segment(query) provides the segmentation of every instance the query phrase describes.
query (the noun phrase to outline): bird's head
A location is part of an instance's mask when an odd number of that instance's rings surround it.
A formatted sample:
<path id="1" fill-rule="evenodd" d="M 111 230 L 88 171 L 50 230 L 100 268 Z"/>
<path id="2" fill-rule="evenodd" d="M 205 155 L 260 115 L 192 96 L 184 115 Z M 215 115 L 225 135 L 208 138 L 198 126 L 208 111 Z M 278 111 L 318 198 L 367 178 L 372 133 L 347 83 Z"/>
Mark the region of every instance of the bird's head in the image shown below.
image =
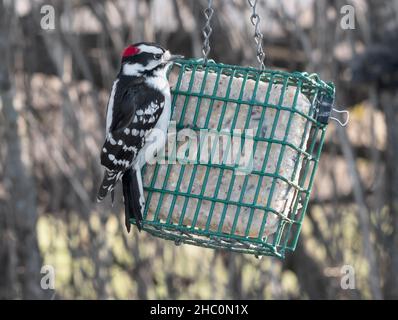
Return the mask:
<path id="1" fill-rule="evenodd" d="M 145 74 L 150 75 L 157 75 L 165 74 L 165 72 L 172 63 L 174 61 L 183 57 L 179 55 L 173 55 L 167 50 L 158 44 L 145 42 L 133 44 L 125 48 L 122 54 L 121 67 L 121 72 L 123 75 L 134 76 L 141 76 Z"/>

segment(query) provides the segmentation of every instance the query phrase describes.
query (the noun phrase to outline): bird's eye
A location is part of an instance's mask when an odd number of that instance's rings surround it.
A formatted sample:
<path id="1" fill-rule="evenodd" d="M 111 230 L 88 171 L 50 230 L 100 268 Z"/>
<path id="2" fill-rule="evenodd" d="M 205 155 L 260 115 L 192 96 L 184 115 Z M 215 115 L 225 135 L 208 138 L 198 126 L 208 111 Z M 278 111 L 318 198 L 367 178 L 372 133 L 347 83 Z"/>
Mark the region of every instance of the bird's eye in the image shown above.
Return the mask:
<path id="1" fill-rule="evenodd" d="M 154 54 L 154 58 L 157 60 L 161 59 L 162 55 L 163 54 Z"/>

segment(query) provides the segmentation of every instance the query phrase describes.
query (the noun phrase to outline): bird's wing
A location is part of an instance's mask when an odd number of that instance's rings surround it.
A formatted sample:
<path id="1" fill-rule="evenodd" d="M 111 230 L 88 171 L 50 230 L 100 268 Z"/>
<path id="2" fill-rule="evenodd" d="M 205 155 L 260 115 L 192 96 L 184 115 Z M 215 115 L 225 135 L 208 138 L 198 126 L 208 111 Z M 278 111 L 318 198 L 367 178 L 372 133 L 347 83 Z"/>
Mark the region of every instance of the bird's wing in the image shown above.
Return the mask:
<path id="1" fill-rule="evenodd" d="M 112 114 L 112 121 L 110 125 L 110 131 L 111 133 L 122 130 L 127 127 L 132 120 L 136 110 L 139 105 L 137 106 L 140 102 L 140 93 L 142 89 L 144 82 L 144 78 L 140 77 L 128 77 L 130 78 L 121 77 L 118 84 L 118 88 L 116 90 L 114 98 Z"/>
<path id="2" fill-rule="evenodd" d="M 164 106 L 164 96 L 158 91 L 149 87 L 143 82 L 128 86 L 124 85 L 120 87 L 125 89 L 117 89 L 115 94 L 113 108 L 111 125 L 102 149 L 101 160 L 101 164 L 111 171 L 125 171 L 131 166 L 138 153 L 145 144 L 145 137 L 155 126 Z"/>

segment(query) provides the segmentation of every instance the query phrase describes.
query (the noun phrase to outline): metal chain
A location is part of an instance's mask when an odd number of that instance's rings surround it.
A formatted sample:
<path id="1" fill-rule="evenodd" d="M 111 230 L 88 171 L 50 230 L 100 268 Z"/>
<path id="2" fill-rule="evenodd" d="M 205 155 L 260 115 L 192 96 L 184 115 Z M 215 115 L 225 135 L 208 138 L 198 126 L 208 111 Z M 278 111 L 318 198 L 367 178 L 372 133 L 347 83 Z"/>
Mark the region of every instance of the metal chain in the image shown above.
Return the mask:
<path id="1" fill-rule="evenodd" d="M 260 69 L 263 70 L 265 69 L 264 58 L 265 60 L 265 54 L 262 46 L 263 36 L 262 31 L 261 33 L 259 25 L 260 23 L 260 18 L 256 11 L 257 1 L 258 0 L 248 0 L 249 5 L 252 9 L 252 14 L 250 18 L 251 22 L 254 27 L 255 30 L 254 35 L 254 39 L 256 43 L 256 53 L 257 59 L 260 65 Z"/>
<path id="2" fill-rule="evenodd" d="M 205 25 L 202 30 L 202 33 L 204 37 L 202 51 L 204 62 L 204 64 L 207 64 L 209 52 L 210 52 L 210 44 L 209 40 L 213 30 L 211 27 L 210 22 L 214 12 L 214 9 L 212 8 L 213 0 L 208 0 L 208 7 L 204 9 L 203 13 L 206 19 L 206 21 Z"/>

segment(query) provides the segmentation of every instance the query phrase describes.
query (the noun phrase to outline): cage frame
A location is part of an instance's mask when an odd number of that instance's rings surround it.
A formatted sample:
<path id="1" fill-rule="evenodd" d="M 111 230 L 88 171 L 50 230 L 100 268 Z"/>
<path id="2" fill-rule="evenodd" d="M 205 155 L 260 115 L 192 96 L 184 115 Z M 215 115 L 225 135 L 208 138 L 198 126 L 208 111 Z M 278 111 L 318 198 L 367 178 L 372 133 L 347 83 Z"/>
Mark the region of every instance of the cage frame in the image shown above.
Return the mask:
<path id="1" fill-rule="evenodd" d="M 210 59 L 205 65 L 202 59 L 183 59 L 176 62 L 178 77 L 175 87 L 171 89 L 172 97 L 172 115 L 174 110 L 178 96 L 184 96 L 185 100 L 179 123 L 177 123 L 177 131 L 183 129 L 181 123 L 190 97 L 197 97 L 196 112 L 194 116 L 194 125 L 202 99 L 210 99 L 210 104 L 206 121 L 207 125 L 215 101 L 223 101 L 224 115 L 227 103 L 237 103 L 236 111 L 243 104 L 250 107 L 257 106 L 263 107 L 260 122 L 264 121 L 265 109 L 270 108 L 276 108 L 276 113 L 270 139 L 263 138 L 268 142 L 267 152 L 264 156 L 262 170 L 254 173 L 262 176 L 271 175 L 264 171 L 272 144 L 281 144 L 281 149 L 270 192 L 266 207 L 257 208 L 265 211 L 258 238 L 246 236 L 251 223 L 247 224 L 245 235 L 238 235 L 234 234 L 239 213 L 235 213 L 234 224 L 230 233 L 226 234 L 220 229 L 222 225 L 221 221 L 218 229 L 214 231 L 209 229 L 209 218 L 205 229 L 196 228 L 195 221 L 198 217 L 198 208 L 195 213 L 194 220 L 191 226 L 184 225 L 183 220 L 188 200 L 184 201 L 184 206 L 178 224 L 172 223 L 173 206 L 178 196 L 189 197 L 197 197 L 199 203 L 204 200 L 213 202 L 224 202 L 224 207 L 221 219 L 225 218 L 227 206 L 233 204 L 240 208 L 247 205 L 242 202 L 243 190 L 237 204 L 230 201 L 230 186 L 228 191 L 227 200 L 217 199 L 217 194 L 210 198 L 204 196 L 203 192 L 199 195 L 183 193 L 179 191 L 184 171 L 180 176 L 174 191 L 154 187 L 160 164 L 155 164 L 154 174 L 150 186 L 143 186 L 147 194 L 142 229 L 154 236 L 167 240 L 174 241 L 177 246 L 184 243 L 212 249 L 225 249 L 236 252 L 252 254 L 259 256 L 273 256 L 283 259 L 287 251 L 293 252 L 296 247 L 307 208 L 325 137 L 326 130 L 330 114 L 322 114 L 322 101 L 326 98 L 332 105 L 335 97 L 335 89 L 333 83 L 327 83 L 321 80 L 317 74 L 310 74 L 303 72 L 289 72 L 277 70 L 265 69 L 261 70 L 256 68 L 217 63 Z M 272 242 L 268 242 L 268 237 L 261 237 L 265 227 L 268 214 L 273 211 L 269 206 L 271 202 L 276 179 L 285 179 L 278 174 L 285 147 L 290 147 L 294 149 L 304 157 L 300 172 L 298 185 L 293 185 L 297 194 L 287 215 L 283 215 L 279 212 L 272 212 L 279 216 L 278 228 L 273 237 Z M 305 130 L 309 130 L 309 138 L 305 149 L 303 135 L 300 147 L 289 144 L 287 138 L 294 112 L 307 119 Z M 282 109 L 290 113 L 284 137 L 282 141 L 274 139 L 275 125 L 278 121 L 277 117 Z M 303 93 L 310 101 L 311 107 L 308 115 L 295 109 L 298 93 Z M 162 221 L 159 217 L 161 205 L 165 194 L 173 194 L 173 200 L 166 220 Z M 229 99 L 232 77 L 243 77 L 243 83 L 238 99 Z M 275 84 L 283 84 L 281 96 L 278 105 L 271 105 L 268 101 L 271 88 Z M 224 98 L 216 95 L 220 75 L 226 75 L 231 78 Z M 213 94 L 209 95 L 204 94 L 204 84 L 210 71 L 217 74 Z M 271 83 L 263 103 L 254 100 L 260 81 Z M 296 90 L 293 107 L 284 107 L 282 103 L 288 86 L 295 86 Z M 256 81 L 251 101 L 242 100 L 243 89 L 248 79 Z M 152 220 L 147 220 L 149 204 L 154 193 L 160 193 L 160 199 Z M 197 71 L 205 71 L 199 94 L 192 92 L 193 80 Z M 185 71 L 192 71 L 191 78 L 187 91 L 181 90 L 181 82 Z M 221 170 L 226 169 L 223 164 L 208 164 L 209 167 L 219 166 Z M 249 222 L 256 207 L 253 203 L 250 214 Z M 261 182 L 257 184 L 256 197 L 260 191 Z M 169 167 L 167 169 L 164 185 L 168 178 Z M 249 112 L 245 127 L 250 123 Z M 304 186 L 309 173 L 309 180 L 305 188 Z M 131 218 L 130 222 L 135 225 L 135 219 Z M 293 171 L 297 171 L 298 160 Z M 208 181 L 206 177 L 202 186 Z M 195 167 L 204 164 L 194 164 Z M 286 230 L 288 236 L 283 236 Z M 219 118 L 219 125 L 223 122 Z M 255 142 L 258 137 L 256 131 Z M 143 169 L 144 177 L 146 165 Z M 291 180 L 285 182 L 293 184 Z M 253 153 L 257 150 L 255 145 Z"/>

